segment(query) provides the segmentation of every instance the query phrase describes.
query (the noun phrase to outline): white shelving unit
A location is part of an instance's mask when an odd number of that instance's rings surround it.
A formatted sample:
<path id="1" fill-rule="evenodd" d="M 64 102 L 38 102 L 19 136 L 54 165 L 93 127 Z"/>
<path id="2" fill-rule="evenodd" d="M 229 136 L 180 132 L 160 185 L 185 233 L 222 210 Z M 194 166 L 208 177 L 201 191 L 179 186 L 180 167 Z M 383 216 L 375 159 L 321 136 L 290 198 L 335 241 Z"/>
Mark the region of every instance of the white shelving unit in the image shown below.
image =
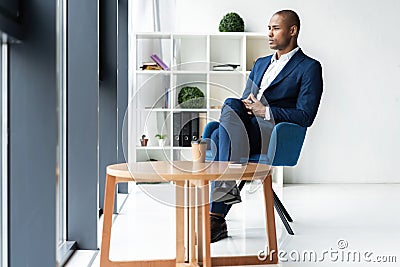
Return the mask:
<path id="1" fill-rule="evenodd" d="M 268 37 L 264 34 L 250 33 L 178 34 L 170 33 L 136 33 L 132 43 L 134 55 L 131 63 L 133 76 L 130 93 L 131 101 L 127 118 L 129 128 L 128 141 L 129 161 L 166 160 L 191 160 L 191 152 L 190 147 L 173 146 L 174 113 L 181 112 L 196 112 L 201 114 L 200 132 L 205 124 L 211 121 L 219 119 L 220 108 L 227 97 L 241 97 L 247 78 L 256 59 L 273 53 L 268 46 Z M 205 103 L 204 108 L 188 109 L 178 106 L 178 93 L 183 86 L 196 86 L 205 94 Z M 155 53 L 169 66 L 171 70 L 141 70 L 140 66 L 145 62 L 152 62 L 150 56 Z M 235 71 L 213 71 L 213 66 L 227 63 L 240 65 Z M 165 147 L 159 147 L 154 135 L 158 133 L 166 134 L 168 138 Z M 141 147 L 139 139 L 144 133 L 149 139 L 148 147 Z"/>

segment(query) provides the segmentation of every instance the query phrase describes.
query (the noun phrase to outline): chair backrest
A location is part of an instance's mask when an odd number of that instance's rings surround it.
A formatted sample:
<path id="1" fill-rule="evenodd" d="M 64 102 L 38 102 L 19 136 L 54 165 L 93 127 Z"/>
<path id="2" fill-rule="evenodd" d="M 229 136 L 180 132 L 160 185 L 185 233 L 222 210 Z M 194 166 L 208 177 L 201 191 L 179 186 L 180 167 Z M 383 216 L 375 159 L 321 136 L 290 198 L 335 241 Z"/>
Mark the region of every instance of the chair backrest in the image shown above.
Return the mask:
<path id="1" fill-rule="evenodd" d="M 273 158 L 272 165 L 275 166 L 294 166 L 297 164 L 301 151 L 305 137 L 307 129 L 306 127 L 302 127 L 293 123 L 283 122 L 277 124 L 274 128 L 272 133 L 268 152 L 267 156 L 269 159 Z"/>
<path id="2" fill-rule="evenodd" d="M 276 124 L 271 135 L 269 147 L 267 155 L 250 155 L 248 161 L 269 164 L 273 166 L 294 166 L 297 164 L 306 134 L 307 128 L 293 123 L 283 122 Z M 213 131 L 219 127 L 219 122 L 209 122 L 205 128 L 202 137 L 205 138 L 210 138 Z M 207 159 L 212 161 L 213 155 L 209 149 L 207 152 Z"/>

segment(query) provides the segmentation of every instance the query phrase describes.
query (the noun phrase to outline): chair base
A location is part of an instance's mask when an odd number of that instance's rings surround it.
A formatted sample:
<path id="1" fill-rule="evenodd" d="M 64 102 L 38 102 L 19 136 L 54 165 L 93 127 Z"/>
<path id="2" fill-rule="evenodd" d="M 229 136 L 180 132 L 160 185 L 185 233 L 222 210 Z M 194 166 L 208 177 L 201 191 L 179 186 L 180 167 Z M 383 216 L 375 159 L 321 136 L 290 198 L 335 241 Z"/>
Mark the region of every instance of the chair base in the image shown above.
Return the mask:
<path id="1" fill-rule="evenodd" d="M 285 227 L 287 231 L 290 235 L 294 235 L 294 233 L 291 227 L 288 222 L 293 222 L 293 220 L 282 203 L 279 198 L 274 191 L 275 190 L 272 190 L 273 192 L 274 206 Z M 242 180 L 239 185 L 238 187 L 240 192 L 244 186 L 246 181 Z"/>

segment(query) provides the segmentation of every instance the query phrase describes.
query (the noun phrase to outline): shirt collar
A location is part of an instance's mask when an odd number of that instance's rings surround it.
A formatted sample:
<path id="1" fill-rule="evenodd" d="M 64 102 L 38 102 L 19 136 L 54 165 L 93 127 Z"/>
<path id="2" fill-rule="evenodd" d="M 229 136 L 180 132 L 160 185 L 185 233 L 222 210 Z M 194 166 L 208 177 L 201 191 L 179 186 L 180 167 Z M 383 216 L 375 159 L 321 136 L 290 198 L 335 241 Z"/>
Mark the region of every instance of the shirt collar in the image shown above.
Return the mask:
<path id="1" fill-rule="evenodd" d="M 301 48 L 297 47 L 295 48 L 289 52 L 285 54 L 281 55 L 280 59 L 279 60 L 279 61 L 283 60 L 281 61 L 289 61 L 294 54 Z M 278 59 L 276 59 L 277 53 L 278 52 L 275 52 L 272 57 L 271 59 L 271 63 L 272 63 L 276 61 L 278 61 Z"/>

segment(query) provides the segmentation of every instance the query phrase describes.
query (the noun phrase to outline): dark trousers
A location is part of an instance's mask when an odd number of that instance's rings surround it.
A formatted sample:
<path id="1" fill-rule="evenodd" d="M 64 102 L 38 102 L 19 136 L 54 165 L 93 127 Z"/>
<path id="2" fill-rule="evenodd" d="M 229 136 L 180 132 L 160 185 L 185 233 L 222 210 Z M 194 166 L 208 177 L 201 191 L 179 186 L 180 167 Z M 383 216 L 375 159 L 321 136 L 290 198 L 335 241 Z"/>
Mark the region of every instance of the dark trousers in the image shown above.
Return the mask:
<path id="1" fill-rule="evenodd" d="M 270 136 L 273 128 L 273 123 L 262 118 L 249 115 L 248 112 L 243 103 L 240 99 L 228 98 L 225 101 L 221 111 L 220 122 L 220 126 L 212 133 L 211 138 L 217 148 L 215 160 L 220 161 L 234 161 L 247 160 L 251 154 L 265 154 L 267 153 Z M 228 206 L 222 202 L 214 202 L 211 200 L 210 211 L 214 213 L 218 213 L 226 215 L 228 211 Z M 211 190 L 214 190 L 214 188 L 219 187 L 222 181 L 215 181 L 211 183 Z M 229 183 L 231 188 L 237 184 L 233 181 Z"/>

